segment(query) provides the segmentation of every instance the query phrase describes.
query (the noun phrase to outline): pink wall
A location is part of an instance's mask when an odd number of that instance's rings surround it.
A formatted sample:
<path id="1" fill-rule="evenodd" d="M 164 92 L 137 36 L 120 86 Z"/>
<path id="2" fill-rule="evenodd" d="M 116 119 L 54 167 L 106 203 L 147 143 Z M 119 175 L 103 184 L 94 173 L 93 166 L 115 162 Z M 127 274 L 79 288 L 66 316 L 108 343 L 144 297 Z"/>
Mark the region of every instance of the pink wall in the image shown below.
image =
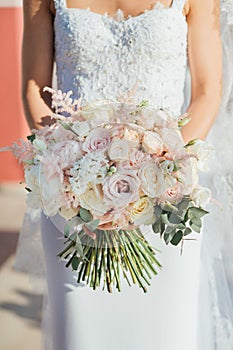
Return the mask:
<path id="1" fill-rule="evenodd" d="M 22 9 L 19 7 L 0 7 L 0 46 L 1 50 L 0 59 L 0 116 L 1 120 L 0 135 L 0 147 L 10 144 L 17 139 L 22 138 L 29 134 L 29 130 L 26 124 L 23 111 L 21 99 L 21 53 L 22 31 L 23 24 L 22 17 Z M 17 162 L 9 152 L 0 153 L 0 181 L 17 181 L 22 180 L 22 169 L 17 164 Z"/>

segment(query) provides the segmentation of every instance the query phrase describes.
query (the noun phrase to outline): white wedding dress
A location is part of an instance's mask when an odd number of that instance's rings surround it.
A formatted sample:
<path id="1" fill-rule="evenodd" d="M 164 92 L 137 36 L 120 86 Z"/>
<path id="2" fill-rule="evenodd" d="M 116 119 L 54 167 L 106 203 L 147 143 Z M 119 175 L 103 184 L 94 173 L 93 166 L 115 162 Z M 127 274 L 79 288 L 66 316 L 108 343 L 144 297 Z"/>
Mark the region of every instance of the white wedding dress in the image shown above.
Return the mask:
<path id="1" fill-rule="evenodd" d="M 213 267 L 213 257 L 219 256 L 220 248 L 209 257 L 208 246 L 211 234 L 215 242 L 214 248 L 218 247 L 218 232 L 216 232 L 216 219 L 219 215 L 218 209 L 214 208 L 215 217 L 207 221 L 201 235 L 193 234 L 194 241 L 185 241 L 183 255 L 178 247 L 168 246 L 147 227 L 142 227 L 147 239 L 162 251 L 157 255 L 164 268 L 154 277 L 146 294 L 136 286 L 129 288 L 125 282 L 122 293 L 115 291 L 111 294 L 101 290 L 94 291 L 83 283 L 77 285 L 75 273 L 65 267 L 63 262 L 58 262 L 57 254 L 63 247 L 62 219 L 58 217 L 48 218 L 42 215 L 41 228 L 48 286 L 48 305 L 45 320 L 47 339 L 47 349 L 62 350 L 233 350 L 232 310 L 232 295 L 223 295 L 225 309 L 221 308 L 218 298 L 219 287 L 223 282 L 228 283 L 228 279 L 216 282 L 216 271 Z M 54 25 L 55 37 L 55 56 L 57 71 L 57 87 L 65 92 L 72 89 L 74 98 L 82 97 L 83 101 L 124 96 L 130 91 L 135 101 L 140 102 L 144 97 L 153 106 L 168 109 L 178 117 L 187 105 L 188 95 L 184 100 L 184 91 L 187 66 L 187 22 L 182 13 L 185 0 L 173 0 L 171 7 L 166 8 L 159 3 L 149 10 L 136 17 L 124 18 L 123 13 L 119 10 L 114 18 L 106 14 L 100 15 L 89 10 L 67 8 L 64 0 L 55 0 L 56 14 Z M 34 212 L 34 218 L 30 209 L 25 218 L 20 242 L 32 240 L 30 232 L 40 231 L 38 220 L 39 212 Z M 18 266 L 33 265 L 23 254 L 18 251 Z M 228 231 L 232 221 L 232 213 L 227 212 L 229 219 L 222 227 Z M 34 245 L 35 254 L 39 257 L 39 240 Z M 212 183 L 211 173 L 208 178 L 203 178 L 203 182 Z M 201 255 L 201 246 L 202 242 L 207 242 L 202 249 L 205 253 Z M 37 261 L 37 267 L 44 267 Z M 226 287 L 220 291 L 225 294 Z M 225 276 L 222 271 L 218 276 Z"/>

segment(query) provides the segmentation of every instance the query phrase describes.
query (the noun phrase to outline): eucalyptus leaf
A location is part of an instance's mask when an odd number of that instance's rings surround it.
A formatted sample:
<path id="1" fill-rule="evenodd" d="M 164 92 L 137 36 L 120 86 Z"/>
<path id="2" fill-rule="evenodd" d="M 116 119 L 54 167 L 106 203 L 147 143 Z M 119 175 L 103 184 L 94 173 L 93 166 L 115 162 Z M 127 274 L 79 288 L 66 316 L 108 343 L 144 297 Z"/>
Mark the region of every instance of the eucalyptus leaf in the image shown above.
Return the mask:
<path id="1" fill-rule="evenodd" d="M 191 228 L 187 227 L 184 231 L 184 236 L 185 236 L 189 235 L 192 231 Z"/>
<path id="2" fill-rule="evenodd" d="M 170 233 L 174 231 L 175 229 L 176 231 L 176 226 L 174 225 L 168 225 L 165 230 L 166 235 L 167 234 L 172 234 Z"/>
<path id="3" fill-rule="evenodd" d="M 100 220 L 99 219 L 95 219 L 97 220 L 94 220 L 90 222 L 87 222 L 89 223 L 85 225 L 90 229 L 90 230 L 95 231 L 99 224 Z"/>
<path id="4" fill-rule="evenodd" d="M 161 214 L 163 210 L 161 207 L 162 206 L 157 205 L 154 207 L 154 211 L 155 215 L 157 218 L 160 217 Z"/>
<path id="5" fill-rule="evenodd" d="M 75 257 L 73 257 L 71 264 L 73 269 L 76 270 L 78 269 L 78 267 L 80 260 L 76 255 Z"/>
<path id="6" fill-rule="evenodd" d="M 67 238 L 68 238 L 70 232 L 73 226 L 74 227 L 76 225 L 83 223 L 82 219 L 80 217 L 76 216 L 74 217 L 66 223 L 65 227 L 64 228 L 64 237 Z"/>
<path id="7" fill-rule="evenodd" d="M 163 206 L 163 210 L 169 212 L 178 212 L 178 208 L 170 203 L 165 203 Z"/>
<path id="8" fill-rule="evenodd" d="M 194 217 L 198 219 L 200 219 L 205 215 L 209 213 L 209 212 L 201 208 L 195 207 L 190 207 L 188 211 L 188 215 L 191 220 Z"/>
<path id="9" fill-rule="evenodd" d="M 161 221 L 160 220 L 156 221 L 152 226 L 152 230 L 153 228 L 154 233 L 160 233 L 161 231 Z"/>
<path id="10" fill-rule="evenodd" d="M 182 211 L 186 211 L 188 208 L 191 202 L 190 198 L 184 198 L 178 205 L 178 210 L 184 212 Z"/>
<path id="11" fill-rule="evenodd" d="M 168 215 L 166 214 L 162 214 L 161 216 L 161 220 L 164 224 L 169 225 L 170 223 L 168 217 Z"/>
<path id="12" fill-rule="evenodd" d="M 202 226 L 202 220 L 198 218 L 194 217 L 190 220 L 195 226 L 196 226 L 201 228 Z"/>
<path id="13" fill-rule="evenodd" d="M 180 229 L 174 236 L 171 241 L 171 244 L 177 246 L 181 241 L 183 237 L 183 233 Z"/>
<path id="14" fill-rule="evenodd" d="M 93 217 L 91 213 L 86 209 L 81 207 L 79 213 L 80 216 L 83 221 L 88 222 L 92 221 L 93 219 Z"/>
<path id="15" fill-rule="evenodd" d="M 84 257 L 84 255 L 83 246 L 79 236 L 79 234 L 77 234 L 76 237 L 76 242 L 75 247 L 77 251 L 80 256 L 80 257 Z"/>
<path id="16" fill-rule="evenodd" d="M 168 219 L 170 223 L 174 224 L 178 224 L 182 222 L 183 218 L 181 216 L 177 215 L 173 212 L 169 215 Z"/>
<path id="17" fill-rule="evenodd" d="M 201 227 L 197 226 L 191 221 L 190 222 L 190 226 L 192 230 L 198 233 L 202 232 L 201 231 Z"/>

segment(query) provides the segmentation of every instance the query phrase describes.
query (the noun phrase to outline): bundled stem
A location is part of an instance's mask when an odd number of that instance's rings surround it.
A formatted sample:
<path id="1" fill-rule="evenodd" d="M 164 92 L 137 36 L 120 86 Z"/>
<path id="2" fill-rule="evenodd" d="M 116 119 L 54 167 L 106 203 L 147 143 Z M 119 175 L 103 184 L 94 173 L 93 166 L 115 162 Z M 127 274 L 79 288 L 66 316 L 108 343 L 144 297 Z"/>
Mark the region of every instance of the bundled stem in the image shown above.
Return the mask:
<path id="1" fill-rule="evenodd" d="M 83 231 L 75 233 L 79 240 L 75 239 L 72 233 L 72 239 L 68 239 L 65 243 L 67 244 L 66 248 L 57 255 L 67 260 L 66 267 L 71 265 L 74 270 L 77 270 L 77 282 L 84 281 L 94 290 L 102 285 L 104 290 L 106 286 L 108 292 L 112 293 L 114 287 L 121 292 L 121 275 L 125 278 L 128 284 L 137 284 L 147 293 L 147 286 L 150 285 L 150 281 L 152 274 L 157 275 L 157 269 L 162 267 L 155 256 L 156 249 L 152 248 L 139 229 L 134 229 L 129 231 L 123 230 L 103 230 L 95 229 L 96 240 L 89 236 Z M 81 244 L 83 253 L 82 257 L 77 248 L 77 244 Z"/>

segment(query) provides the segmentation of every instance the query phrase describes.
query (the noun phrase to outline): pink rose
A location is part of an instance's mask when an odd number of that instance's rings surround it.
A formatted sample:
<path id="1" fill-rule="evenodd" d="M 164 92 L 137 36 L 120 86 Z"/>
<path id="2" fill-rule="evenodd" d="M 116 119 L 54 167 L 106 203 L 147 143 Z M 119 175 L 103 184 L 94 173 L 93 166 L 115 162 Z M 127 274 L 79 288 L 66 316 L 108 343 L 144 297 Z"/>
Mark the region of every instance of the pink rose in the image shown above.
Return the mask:
<path id="1" fill-rule="evenodd" d="M 116 173 L 108 178 L 104 183 L 103 186 L 104 202 L 112 208 L 116 208 L 121 209 L 125 208 L 129 203 L 136 201 L 139 197 L 139 193 L 140 181 L 136 174 L 136 172 L 132 170 L 121 170 Z"/>
<path id="2" fill-rule="evenodd" d="M 135 169 L 139 169 L 143 163 L 150 160 L 151 159 L 150 155 L 148 155 L 140 150 L 135 149 L 131 149 L 130 151 L 129 158 L 130 160 L 122 162 L 119 164 L 119 168 L 123 169 L 124 170 Z"/>
<path id="3" fill-rule="evenodd" d="M 100 127 L 93 129 L 86 138 L 86 139 L 84 142 L 82 147 L 85 152 L 105 151 L 110 143 L 111 139 L 110 138 L 110 132 L 108 129 Z"/>
<path id="4" fill-rule="evenodd" d="M 182 188 L 178 182 L 173 188 L 168 188 L 161 198 L 160 198 L 159 202 L 163 204 L 163 203 L 168 202 L 172 204 L 179 204 L 183 197 Z"/>

